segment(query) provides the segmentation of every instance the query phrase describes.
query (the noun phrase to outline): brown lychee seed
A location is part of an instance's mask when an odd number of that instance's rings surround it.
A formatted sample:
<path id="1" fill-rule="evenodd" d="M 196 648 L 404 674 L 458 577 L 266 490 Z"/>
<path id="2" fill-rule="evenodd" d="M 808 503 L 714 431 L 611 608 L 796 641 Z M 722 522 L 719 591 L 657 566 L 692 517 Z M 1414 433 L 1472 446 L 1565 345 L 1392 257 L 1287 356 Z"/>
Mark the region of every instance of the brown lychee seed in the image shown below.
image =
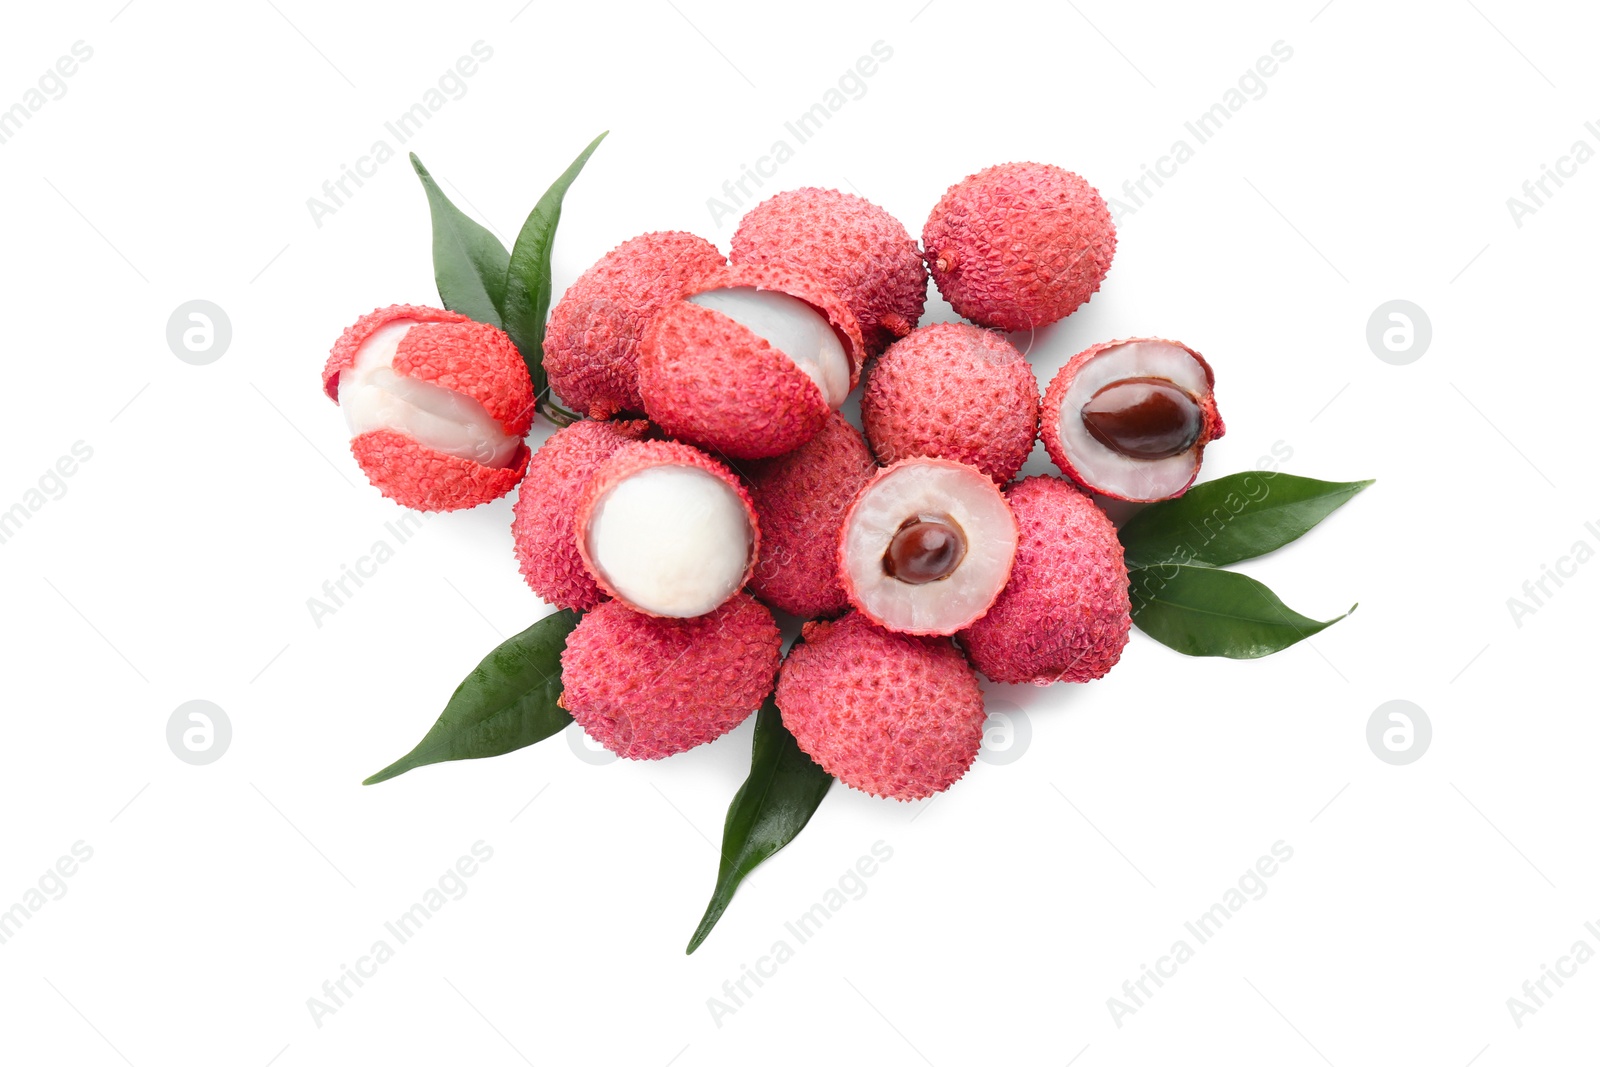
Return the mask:
<path id="1" fill-rule="evenodd" d="M 946 516 L 909 518 L 894 536 L 883 556 L 884 574 L 911 585 L 921 585 L 947 578 L 957 569 L 967 551 L 966 538 L 959 526 Z"/>
<path id="2" fill-rule="evenodd" d="M 1112 383 L 1098 390 L 1080 411 L 1085 427 L 1097 441 L 1125 456 L 1136 459 L 1157 460 L 1186 452 L 1198 439 L 1203 423 L 1202 411 L 1192 395 L 1168 379 L 1136 376 Z"/>

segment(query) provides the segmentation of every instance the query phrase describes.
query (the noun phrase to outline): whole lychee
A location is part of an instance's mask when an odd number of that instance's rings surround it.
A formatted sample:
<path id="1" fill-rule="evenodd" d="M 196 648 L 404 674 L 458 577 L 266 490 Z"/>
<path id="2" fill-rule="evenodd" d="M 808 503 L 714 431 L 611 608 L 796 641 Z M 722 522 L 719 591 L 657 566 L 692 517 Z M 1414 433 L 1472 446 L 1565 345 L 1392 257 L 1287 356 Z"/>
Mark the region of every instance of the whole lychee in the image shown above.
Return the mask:
<path id="1" fill-rule="evenodd" d="M 1010 580 L 985 616 L 958 635 L 973 664 L 993 682 L 1046 684 L 1058 681 L 1081 682 L 1101 677 L 1116 664 L 1127 641 L 1130 625 L 1128 575 L 1121 545 L 1111 521 L 1091 499 L 1061 479 L 1037 475 L 1014 484 L 1005 492 L 1021 532 Z"/>
<path id="2" fill-rule="evenodd" d="M 750 591 L 777 610 L 807 618 L 840 614 L 849 605 L 839 579 L 837 544 L 844 517 L 854 499 L 878 469 L 862 435 L 840 414 L 834 411 L 812 439 L 787 455 L 748 464 L 745 473 L 763 537 L 760 557 L 750 582 Z"/>
<path id="3" fill-rule="evenodd" d="M 974 467 L 951 460 L 914 457 L 879 471 L 851 503 L 839 534 L 839 571 L 841 584 L 851 604 L 874 623 L 892 631 L 925 635 L 951 635 L 983 616 L 1007 582 L 1017 545 L 1018 528 L 1004 497 L 989 477 Z"/>
<path id="4" fill-rule="evenodd" d="M 748 580 L 760 552 L 759 525 L 748 493 L 730 469 L 690 445 L 667 441 L 642 441 L 622 444 L 601 464 L 580 495 L 574 519 L 574 536 L 580 557 L 601 591 L 641 613 L 663 617 L 686 618 L 704 615 L 730 599 Z"/>
<path id="5" fill-rule="evenodd" d="M 861 338 L 853 315 L 837 295 L 814 279 L 771 267 L 737 266 L 707 276 L 650 320 L 640 347 L 639 378 L 646 414 L 669 435 L 732 458 L 753 459 L 781 455 L 810 440 L 858 381 L 863 356 Z"/>
<path id="6" fill-rule="evenodd" d="M 876 355 L 917 326 L 926 301 L 927 275 L 917 244 L 901 223 L 879 207 L 861 197 L 832 190 L 808 187 L 779 193 L 750 210 L 731 239 L 731 263 L 773 265 L 809 275 L 836 291 L 857 319 L 868 358 Z"/>
<path id="7" fill-rule="evenodd" d="M 922 235 L 925 259 L 940 291 L 958 314 L 981 325 L 1014 331 L 1040 327 L 1069 315 L 1097 291 L 1110 267 L 1116 244 L 1115 226 L 1103 198 L 1082 177 L 1055 166 L 1035 163 L 1013 163 L 990 167 L 951 186 L 929 216 Z"/>
<path id="8" fill-rule="evenodd" d="M 746 594 L 739 594 L 711 613 L 692 619 L 665 619 L 638 614 L 617 601 L 606 601 L 584 616 L 568 638 L 561 658 L 563 692 L 559 702 L 591 737 L 617 755 L 632 759 L 660 759 L 716 739 L 740 724 L 771 693 L 781 653 L 780 631 L 767 609 Z"/>
<path id="9" fill-rule="evenodd" d="M 1027 459 L 1037 436 L 1039 414 L 1038 387 L 1030 366 L 1022 354 L 1000 334 L 964 323 L 942 323 L 923 327 L 892 345 L 868 372 L 861 400 L 862 425 L 878 459 L 885 464 L 916 456 L 947 458 L 975 466 L 1001 485 L 1011 480 Z"/>
<path id="10" fill-rule="evenodd" d="M 642 437 L 649 425 L 644 421 L 612 422 L 585 419 L 555 432 L 531 457 L 514 509 L 512 532 L 519 568 L 531 589 L 556 608 L 587 611 L 606 598 L 582 561 L 575 534 L 578 499 L 599 467 L 622 445 Z"/>
<path id="11" fill-rule="evenodd" d="M 942 792 L 965 774 L 981 748 L 985 715 L 982 692 L 973 670 L 949 640 L 889 633 L 855 611 L 835 621 L 810 622 L 803 629 L 803 642 L 794 645 L 781 669 L 775 695 L 782 719 L 802 750 L 828 772 L 850 786 L 876 796 L 912 801 Z"/>
<path id="12" fill-rule="evenodd" d="M 346 329 L 333 347 L 322 374 L 324 391 L 343 408 L 352 437 L 351 451 L 373 486 L 402 505 L 429 512 L 470 508 L 502 496 L 517 484 L 529 459 L 524 439 L 534 418 L 534 396 L 527 368 L 510 338 L 497 328 L 442 309 L 396 304 L 368 314 Z"/>
<path id="13" fill-rule="evenodd" d="M 589 268 L 567 290 L 550 314 L 545 334 L 543 363 L 552 391 L 574 409 L 597 418 L 608 418 L 620 412 L 643 412 L 643 402 L 639 392 L 637 366 L 639 340 L 649 319 L 699 276 L 722 267 L 726 260 L 711 242 L 686 232 L 648 233 L 622 243 Z"/>
<path id="14" fill-rule="evenodd" d="M 1226 432 L 1213 395 L 1214 376 L 1201 354 L 1178 342 L 1145 338 L 1103 343 L 1080 352 L 1057 373 L 1045 393 L 1040 434 L 1055 464 L 1080 486 L 1111 498 L 1148 503 L 1181 495 L 1199 473 L 1205 446 Z"/>

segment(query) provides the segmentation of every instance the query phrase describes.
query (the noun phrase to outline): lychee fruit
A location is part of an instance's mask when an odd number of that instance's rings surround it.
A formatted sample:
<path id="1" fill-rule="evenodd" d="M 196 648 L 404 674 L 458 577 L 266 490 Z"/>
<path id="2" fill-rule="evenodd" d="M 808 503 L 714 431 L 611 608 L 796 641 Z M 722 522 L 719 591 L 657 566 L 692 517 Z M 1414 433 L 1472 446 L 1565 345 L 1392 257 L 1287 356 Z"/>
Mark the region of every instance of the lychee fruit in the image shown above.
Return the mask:
<path id="1" fill-rule="evenodd" d="M 811 438 L 857 383 L 863 357 L 860 333 L 853 315 L 837 295 L 815 279 L 772 267 L 734 266 L 706 277 L 651 319 L 640 346 L 639 378 L 646 414 L 670 436 L 736 459 L 766 458 L 789 452 Z"/>
<path id="2" fill-rule="evenodd" d="M 946 789 L 965 774 L 981 748 L 985 715 L 982 693 L 975 673 L 950 640 L 886 632 L 857 611 L 836 620 L 809 622 L 780 670 L 775 698 L 784 724 L 802 749 L 826 771 L 852 787 L 873 795 L 905 800 L 923 799 Z"/>
<path id="3" fill-rule="evenodd" d="M 1018 526 L 1001 492 L 986 474 L 974 467 L 951 460 L 914 457 L 884 468 L 860 491 L 847 513 L 839 536 L 839 578 L 849 602 L 874 623 L 894 632 L 924 635 L 950 635 L 982 618 L 1008 580 L 1017 546 Z"/>
<path id="4" fill-rule="evenodd" d="M 647 615 L 688 619 L 711 612 L 732 597 L 748 580 L 760 552 L 759 526 L 749 495 L 730 469 L 689 445 L 667 441 L 641 441 L 622 444 L 599 467 L 579 497 L 574 522 L 574 535 L 580 558 L 602 592 Z"/>
<path id="5" fill-rule="evenodd" d="M 725 259 L 712 243 L 687 232 L 655 232 L 630 239 L 602 257 L 569 287 L 550 314 L 545 335 L 543 364 L 552 390 L 568 405 L 594 418 L 608 418 L 620 412 L 643 412 L 643 402 L 639 392 L 637 368 L 638 342 L 649 319 L 699 277 L 724 266 Z"/>
<path id="6" fill-rule="evenodd" d="M 606 597 L 583 563 L 576 540 L 575 523 L 579 497 L 602 463 L 624 444 L 642 438 L 649 424 L 643 420 L 614 422 L 585 419 L 557 431 L 532 455 L 515 504 L 512 531 L 518 565 L 531 590 L 556 608 L 587 612 Z"/>
<path id="7" fill-rule="evenodd" d="M 735 264 L 762 264 L 783 267 L 812 277 L 835 290 L 858 320 L 867 356 L 873 357 L 917 326 L 926 302 L 927 273 L 916 243 L 901 223 L 879 207 L 858 196 L 821 188 L 803 188 L 780 193 L 754 207 L 742 220 L 731 241 L 730 261 Z"/>
<path id="8" fill-rule="evenodd" d="M 534 418 L 534 397 L 528 370 L 512 341 L 502 330 L 442 309 L 394 304 L 368 314 L 346 329 L 333 347 L 323 371 L 323 390 L 345 411 L 354 457 L 374 486 L 401 505 L 426 511 L 447 511 L 476 506 L 504 495 L 517 484 L 529 459 L 524 440 Z"/>
<path id="9" fill-rule="evenodd" d="M 831 413 L 818 433 L 807 442 L 785 456 L 749 463 L 744 471 L 763 537 L 760 557 L 750 582 L 750 591 L 776 609 L 805 618 L 838 615 L 849 605 L 839 578 L 838 539 L 845 515 L 858 493 L 879 470 L 862 435 L 839 412 Z"/>
<path id="10" fill-rule="evenodd" d="M 1183 494 L 1199 473 L 1205 446 L 1226 431 L 1213 395 L 1214 375 L 1201 354 L 1178 342 L 1145 338 L 1102 343 L 1077 354 L 1057 373 L 1045 393 L 1040 434 L 1055 464 L 1080 486 L 1111 498 L 1139 502 L 1158 501 Z"/>
<path id="11" fill-rule="evenodd" d="M 947 458 L 975 466 L 1003 486 L 1015 476 L 1032 450 L 1038 432 L 1038 386 L 1026 358 L 1000 334 L 964 323 L 943 323 L 922 327 L 891 346 L 869 371 L 861 399 L 862 425 L 878 459 L 885 464 L 916 456 Z"/>
<path id="12" fill-rule="evenodd" d="M 1130 625 L 1128 578 L 1122 547 L 1112 522 L 1091 499 L 1062 479 L 1037 475 L 1013 484 L 1005 492 L 1021 532 L 1010 581 L 985 616 L 957 636 L 974 665 L 991 681 L 1045 685 L 1058 681 L 1081 682 L 1101 677 L 1116 664 L 1127 641 Z"/>
<path id="13" fill-rule="evenodd" d="M 958 314 L 980 325 L 1014 331 L 1041 327 L 1069 315 L 1097 291 L 1110 267 L 1116 244 L 1115 228 L 1108 207 L 1097 191 L 1081 177 L 1056 166 L 1036 163 L 1010 163 L 985 169 L 950 187 L 929 216 L 921 237 L 926 261 L 939 290 Z"/>
<path id="14" fill-rule="evenodd" d="M 660 759 L 712 741 L 738 726 L 772 691 L 781 651 L 780 631 L 768 610 L 746 594 L 739 594 L 708 614 L 690 619 L 659 618 L 638 614 L 617 601 L 606 601 L 584 616 L 568 637 L 561 658 L 563 691 L 559 702 L 591 737 L 617 755 L 632 759 Z"/>

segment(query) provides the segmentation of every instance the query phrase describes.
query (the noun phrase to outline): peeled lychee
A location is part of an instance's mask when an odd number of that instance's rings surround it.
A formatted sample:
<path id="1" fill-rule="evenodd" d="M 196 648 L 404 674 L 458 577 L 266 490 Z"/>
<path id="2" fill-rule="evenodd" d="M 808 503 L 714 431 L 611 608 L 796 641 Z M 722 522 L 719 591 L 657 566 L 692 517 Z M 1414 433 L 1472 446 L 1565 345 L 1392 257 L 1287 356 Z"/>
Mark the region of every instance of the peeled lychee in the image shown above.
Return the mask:
<path id="1" fill-rule="evenodd" d="M 981 747 L 985 714 L 981 689 L 973 670 L 949 640 L 889 633 L 855 611 L 838 620 L 807 623 L 780 671 L 775 697 L 785 726 L 794 736 L 800 748 L 828 772 L 850 786 L 876 796 L 912 801 L 942 792 L 967 772 Z"/>
<path id="2" fill-rule="evenodd" d="M 1111 265 L 1116 242 L 1114 222 L 1102 197 L 1082 177 L 1055 166 L 1035 163 L 1013 163 L 990 167 L 951 186 L 929 216 L 922 237 L 925 259 L 942 295 L 960 315 L 981 325 L 1014 331 L 1041 327 L 1069 315 L 1097 291 Z"/>
<path id="3" fill-rule="evenodd" d="M 1214 373 L 1200 354 L 1178 342 L 1147 338 L 1102 343 L 1079 353 L 1058 372 L 1045 393 L 1040 434 L 1055 464 L 1078 484 L 1104 496 L 1144 503 L 1182 495 L 1197 477 L 1206 444 L 1223 435 L 1225 428 L 1213 397 Z"/>
<path id="4" fill-rule="evenodd" d="M 841 583 L 851 604 L 875 624 L 896 632 L 926 635 L 950 635 L 980 619 L 1006 584 L 1017 545 L 1018 527 L 1002 494 L 989 477 L 974 467 L 950 460 L 919 458 L 904 460 L 879 472 L 852 502 L 839 535 L 839 570 Z"/>
<path id="5" fill-rule="evenodd" d="M 367 477 L 385 495 L 405 506 L 427 511 L 446 511 L 472 507 L 502 496 L 517 484 L 529 459 L 524 440 L 534 417 L 534 397 L 527 369 L 510 338 L 499 329 L 447 310 L 394 304 L 368 314 L 345 330 L 334 346 L 323 370 L 323 390 L 343 408 L 352 437 L 351 450 Z"/>
<path id="6" fill-rule="evenodd" d="M 606 601 L 584 616 L 568 638 L 561 658 L 563 692 L 559 702 L 591 737 L 617 755 L 633 759 L 660 759 L 716 739 L 740 724 L 771 693 L 781 651 L 780 631 L 767 609 L 747 595 L 739 594 L 711 613 L 690 619 L 656 618 L 636 613 L 617 601 Z"/>
<path id="7" fill-rule="evenodd" d="M 862 358 L 861 336 L 853 315 L 837 295 L 814 279 L 771 267 L 735 266 L 705 277 L 652 319 L 640 345 L 639 382 L 646 412 L 668 435 L 733 458 L 752 459 L 781 455 L 810 440 L 858 381 Z"/>
<path id="8" fill-rule="evenodd" d="M 558 608 L 587 612 L 606 597 L 583 563 L 576 539 L 575 528 L 578 499 L 601 464 L 623 445 L 640 438 L 649 425 L 643 420 L 620 422 L 584 420 L 557 431 L 531 456 L 514 509 L 512 531 L 519 567 L 530 588 L 548 603 Z"/>
<path id="9" fill-rule="evenodd" d="M 1032 450 L 1038 427 L 1038 386 L 1026 358 L 1000 334 L 964 323 L 943 323 L 922 327 L 891 346 L 869 371 L 861 400 L 862 425 L 878 459 L 885 464 L 916 456 L 946 458 L 973 465 L 1002 485 L 1014 478 Z"/>
<path id="10" fill-rule="evenodd" d="M 630 239 L 607 254 L 575 280 L 552 311 L 546 328 L 543 365 L 554 393 L 575 409 L 596 418 L 608 418 L 619 412 L 643 412 L 637 372 L 638 341 L 649 319 L 700 276 L 725 266 L 724 257 L 710 242 L 686 232 L 656 232 Z"/>
<path id="11" fill-rule="evenodd" d="M 660 617 L 687 618 L 703 615 L 722 605 L 748 581 L 759 552 L 759 527 L 749 495 L 730 469 L 694 448 L 678 442 L 647 441 L 622 444 L 600 465 L 579 498 L 574 521 L 574 535 L 580 557 L 601 591 L 639 612 Z"/>
<path id="12" fill-rule="evenodd" d="M 856 317 L 868 357 L 879 355 L 892 341 L 909 333 L 919 321 L 926 301 L 927 275 L 917 244 L 902 224 L 880 208 L 859 196 L 818 188 L 803 188 L 780 193 L 757 205 L 744 218 L 731 240 L 731 263 L 773 265 L 805 274 L 834 289 Z"/>
<path id="13" fill-rule="evenodd" d="M 750 463 L 744 471 L 762 532 L 761 554 L 749 586 L 755 595 L 778 610 L 806 618 L 837 615 L 849 605 L 839 579 L 838 540 L 846 512 L 857 495 L 878 469 L 863 437 L 840 413 L 830 413 L 821 430 L 808 442 L 784 456 Z"/>
<path id="14" fill-rule="evenodd" d="M 1021 533 L 1009 582 L 986 615 L 958 636 L 974 666 L 993 682 L 1047 684 L 1058 681 L 1081 682 L 1101 677 L 1116 664 L 1127 641 L 1130 625 L 1128 577 L 1123 550 L 1111 521 L 1090 498 L 1059 478 L 1036 475 L 1014 484 L 1005 491 Z"/>

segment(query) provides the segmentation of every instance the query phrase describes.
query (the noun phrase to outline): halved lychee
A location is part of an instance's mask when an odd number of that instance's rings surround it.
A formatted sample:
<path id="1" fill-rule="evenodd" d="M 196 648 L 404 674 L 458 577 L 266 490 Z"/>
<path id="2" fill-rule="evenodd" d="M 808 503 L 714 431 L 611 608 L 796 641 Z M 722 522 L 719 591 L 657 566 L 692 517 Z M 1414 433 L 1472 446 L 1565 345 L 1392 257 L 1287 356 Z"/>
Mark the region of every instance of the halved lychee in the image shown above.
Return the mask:
<path id="1" fill-rule="evenodd" d="M 651 320 L 640 345 L 639 382 L 646 414 L 670 436 L 734 458 L 765 458 L 789 452 L 814 436 L 832 410 L 838 409 L 859 378 L 863 349 L 857 321 L 840 298 L 816 280 L 773 267 L 741 266 L 709 274 Z"/>
<path id="2" fill-rule="evenodd" d="M 1012 568 L 1019 530 L 1004 497 L 991 479 L 977 468 L 951 460 L 913 457 L 882 470 L 862 490 L 845 516 L 839 547 L 840 581 L 850 602 L 875 623 L 891 631 L 923 635 L 950 635 L 982 618 L 1005 585 Z"/>
<path id="3" fill-rule="evenodd" d="M 578 500 L 575 532 L 580 557 L 602 591 L 639 612 L 660 617 L 691 618 L 713 611 L 737 593 L 750 577 L 759 550 L 759 526 L 748 494 L 730 469 L 695 448 L 677 442 L 651 441 L 622 444 L 599 468 Z"/>
<path id="4" fill-rule="evenodd" d="M 1040 434 L 1052 459 L 1076 484 L 1105 496 L 1135 502 L 1157 501 L 1181 495 L 1193 482 L 1200 468 L 1205 445 L 1223 435 L 1225 429 L 1213 396 L 1214 375 L 1202 356 L 1184 344 L 1160 339 L 1144 338 L 1102 343 L 1077 354 L 1055 376 L 1045 394 Z"/>

